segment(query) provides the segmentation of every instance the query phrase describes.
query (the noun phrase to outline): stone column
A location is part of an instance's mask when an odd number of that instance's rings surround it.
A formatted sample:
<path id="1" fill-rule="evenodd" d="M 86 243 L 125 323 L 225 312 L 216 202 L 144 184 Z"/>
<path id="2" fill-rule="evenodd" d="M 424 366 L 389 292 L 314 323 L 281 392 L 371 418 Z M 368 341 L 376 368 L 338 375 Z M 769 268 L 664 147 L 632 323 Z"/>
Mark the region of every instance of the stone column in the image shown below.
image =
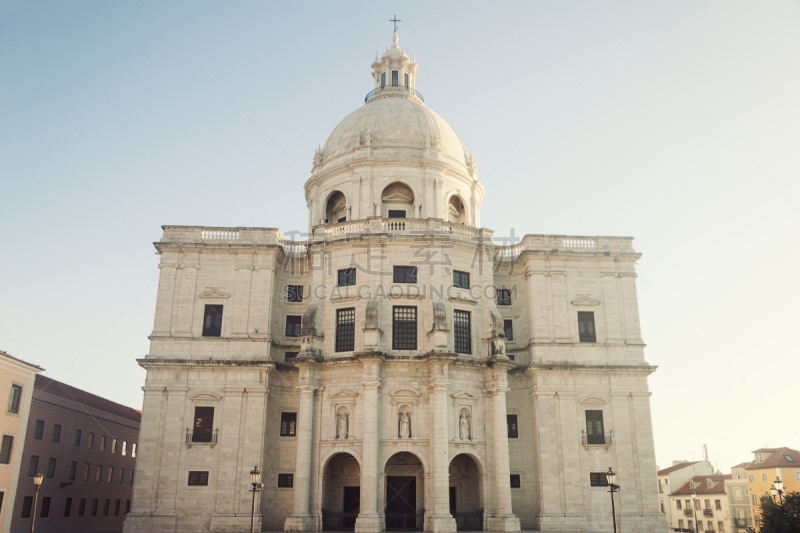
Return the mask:
<path id="1" fill-rule="evenodd" d="M 358 357 L 363 365 L 363 424 L 362 437 L 363 443 L 361 473 L 361 488 L 360 511 L 356 521 L 355 528 L 355 533 L 379 533 L 385 530 L 385 523 L 378 505 L 378 483 L 381 463 L 380 458 L 380 397 L 379 392 L 381 387 L 380 370 L 383 359 L 382 355 Z"/>
<path id="2" fill-rule="evenodd" d="M 456 357 L 447 355 L 436 355 L 429 359 L 430 420 L 431 424 L 430 455 L 430 467 L 432 471 L 430 478 L 432 482 L 432 509 L 426 513 L 424 524 L 425 531 L 440 533 L 444 532 L 449 533 L 456 531 L 456 523 L 449 510 L 449 448 L 448 429 L 451 425 L 448 414 L 448 391 L 449 383 L 448 376 L 449 364 Z"/>
<path id="3" fill-rule="evenodd" d="M 310 510 L 311 469 L 314 408 L 314 393 L 318 386 L 318 364 L 309 360 L 304 361 L 300 360 L 296 363 L 300 372 L 299 382 L 300 398 L 297 425 L 297 442 L 294 481 L 294 512 L 285 520 L 284 531 L 312 531 L 316 529 L 316 521 Z"/>
<path id="4" fill-rule="evenodd" d="M 520 521 L 513 513 L 511 500 L 509 455 L 507 427 L 505 422 L 507 418 L 506 402 L 507 382 L 507 371 L 513 364 L 502 363 L 498 362 L 493 367 L 487 368 L 485 377 L 486 389 L 490 404 L 487 413 L 491 413 L 493 420 L 493 431 L 487 440 L 491 439 L 494 456 L 494 480 L 489 479 L 489 486 L 494 485 L 495 495 L 495 507 L 494 512 L 489 514 L 486 520 L 487 530 L 499 532 L 508 531 L 520 531 Z"/>

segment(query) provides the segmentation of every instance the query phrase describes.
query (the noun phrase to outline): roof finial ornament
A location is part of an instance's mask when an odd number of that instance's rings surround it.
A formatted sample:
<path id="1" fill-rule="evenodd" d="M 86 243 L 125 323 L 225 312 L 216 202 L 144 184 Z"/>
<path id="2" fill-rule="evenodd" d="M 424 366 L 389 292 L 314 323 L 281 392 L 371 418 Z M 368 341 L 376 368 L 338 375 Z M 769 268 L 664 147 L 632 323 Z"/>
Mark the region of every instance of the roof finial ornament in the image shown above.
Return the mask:
<path id="1" fill-rule="evenodd" d="M 397 22 L 400 22 L 401 20 L 396 18 L 396 14 L 395 12 L 394 17 L 395 18 L 388 20 L 394 23 L 394 32 L 396 35 L 397 29 Z"/>

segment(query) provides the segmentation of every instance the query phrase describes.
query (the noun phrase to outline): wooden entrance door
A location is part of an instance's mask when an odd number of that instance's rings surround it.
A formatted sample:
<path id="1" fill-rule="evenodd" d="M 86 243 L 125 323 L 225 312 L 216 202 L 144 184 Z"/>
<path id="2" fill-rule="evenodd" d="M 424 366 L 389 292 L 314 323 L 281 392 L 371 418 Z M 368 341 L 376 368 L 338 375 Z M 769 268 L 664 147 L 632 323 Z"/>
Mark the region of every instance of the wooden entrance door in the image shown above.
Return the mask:
<path id="1" fill-rule="evenodd" d="M 343 505 L 342 528 L 354 528 L 356 520 L 360 510 L 360 487 L 344 487 Z"/>
<path id="2" fill-rule="evenodd" d="M 409 530 L 422 529 L 422 518 L 417 516 L 416 501 L 416 486 L 417 478 L 413 476 L 387 476 L 386 513 L 386 528 L 396 530 Z"/>

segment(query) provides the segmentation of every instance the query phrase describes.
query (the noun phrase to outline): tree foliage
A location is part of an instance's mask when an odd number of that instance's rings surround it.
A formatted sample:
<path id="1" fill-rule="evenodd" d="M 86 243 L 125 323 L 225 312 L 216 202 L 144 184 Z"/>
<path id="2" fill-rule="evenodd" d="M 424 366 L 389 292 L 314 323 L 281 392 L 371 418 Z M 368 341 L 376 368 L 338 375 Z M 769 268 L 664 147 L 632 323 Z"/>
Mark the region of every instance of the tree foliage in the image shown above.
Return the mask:
<path id="1" fill-rule="evenodd" d="M 771 497 L 766 495 L 761 498 L 761 528 L 758 529 L 759 533 L 800 533 L 800 493 L 796 492 L 792 492 L 784 496 L 784 503 L 777 503 L 773 501 Z"/>

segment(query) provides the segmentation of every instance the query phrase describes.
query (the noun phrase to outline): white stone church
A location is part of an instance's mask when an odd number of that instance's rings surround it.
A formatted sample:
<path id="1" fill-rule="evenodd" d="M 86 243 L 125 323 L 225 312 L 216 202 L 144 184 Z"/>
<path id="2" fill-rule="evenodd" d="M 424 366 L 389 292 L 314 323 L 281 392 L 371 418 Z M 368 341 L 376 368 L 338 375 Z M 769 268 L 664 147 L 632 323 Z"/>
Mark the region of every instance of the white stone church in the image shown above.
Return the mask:
<path id="1" fill-rule="evenodd" d="M 617 471 L 617 525 L 625 532 L 661 531 L 647 376 L 656 369 L 645 361 L 638 313 L 635 266 L 639 256 L 628 237 L 577 237 L 529 234 L 516 242 L 502 242 L 479 223 L 483 189 L 474 159 L 449 124 L 427 106 L 416 89 L 417 63 L 406 55 L 395 33 L 392 45 L 372 64 L 374 85 L 362 106 L 344 118 L 314 155 L 311 175 L 304 187 L 310 215 L 307 241 L 286 239 L 277 228 L 166 226 L 156 247 L 162 259 L 150 353 L 138 362 L 147 372 L 133 508 L 126 521 L 125 532 L 196 532 L 249 531 L 253 499 L 249 474 L 255 465 L 263 473 L 255 504 L 255 530 L 380 532 L 385 530 L 612 531 L 611 499 L 603 472 Z"/>

